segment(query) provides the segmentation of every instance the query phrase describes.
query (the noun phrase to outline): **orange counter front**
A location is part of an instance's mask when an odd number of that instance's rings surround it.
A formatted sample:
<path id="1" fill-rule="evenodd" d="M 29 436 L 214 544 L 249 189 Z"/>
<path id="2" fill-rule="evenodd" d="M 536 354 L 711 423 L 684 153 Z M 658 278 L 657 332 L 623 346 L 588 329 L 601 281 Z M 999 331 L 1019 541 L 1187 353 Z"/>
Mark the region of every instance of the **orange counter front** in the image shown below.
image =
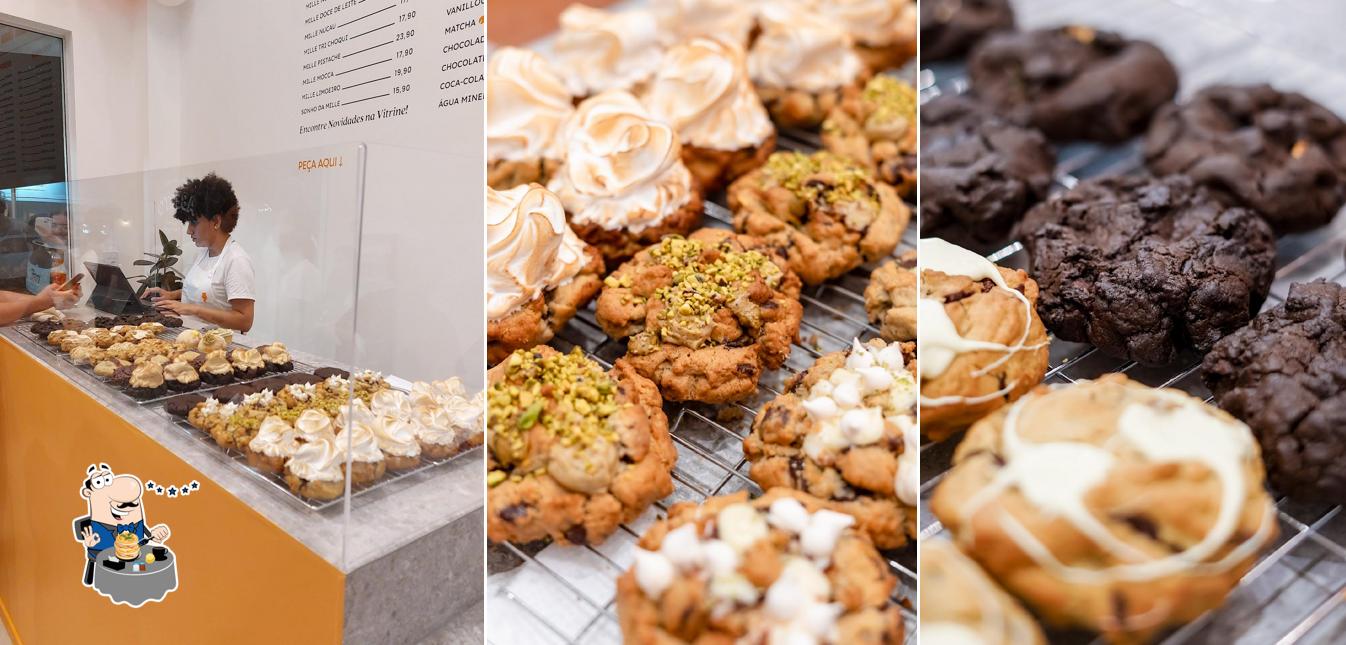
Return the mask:
<path id="1" fill-rule="evenodd" d="M 344 574 L 231 493 L 212 485 L 208 478 L 73 383 L 5 338 L 0 336 L 0 602 L 6 627 L 15 643 L 27 645 L 63 644 L 110 638 L 117 643 L 338 643 L 343 637 Z M 161 482 L 201 482 L 200 491 L 175 499 L 147 493 L 144 498 L 148 524 L 166 523 L 173 531 L 168 543 L 178 558 L 178 588 L 160 601 L 134 608 L 116 604 L 81 584 L 86 559 L 83 546 L 75 541 L 71 521 L 88 513 L 80 491 L 88 465 L 102 461 L 115 471 Z"/>

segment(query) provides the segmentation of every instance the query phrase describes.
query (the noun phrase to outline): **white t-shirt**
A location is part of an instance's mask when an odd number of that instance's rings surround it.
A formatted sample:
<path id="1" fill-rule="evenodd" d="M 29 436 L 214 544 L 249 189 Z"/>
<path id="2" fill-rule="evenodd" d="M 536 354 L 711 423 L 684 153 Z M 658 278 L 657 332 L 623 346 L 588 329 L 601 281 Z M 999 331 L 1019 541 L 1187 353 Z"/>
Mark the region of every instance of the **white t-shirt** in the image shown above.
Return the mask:
<path id="1" fill-rule="evenodd" d="M 197 303 L 220 309 L 231 309 L 230 300 L 255 300 L 255 277 L 251 258 L 231 236 L 218 256 L 210 257 L 208 250 L 200 254 L 186 276 L 184 283 L 182 301 L 192 303 Z"/>

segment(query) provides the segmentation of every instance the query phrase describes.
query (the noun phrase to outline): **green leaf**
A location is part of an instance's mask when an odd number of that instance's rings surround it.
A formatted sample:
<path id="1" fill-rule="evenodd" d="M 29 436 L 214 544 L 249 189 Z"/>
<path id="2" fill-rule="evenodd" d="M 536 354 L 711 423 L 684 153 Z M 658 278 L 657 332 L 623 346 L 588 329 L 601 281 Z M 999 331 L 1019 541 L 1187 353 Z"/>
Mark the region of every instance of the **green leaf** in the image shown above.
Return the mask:
<path id="1" fill-rule="evenodd" d="M 168 258 L 164 266 L 169 267 L 174 266 L 178 262 L 179 258 L 175 257 L 171 257 L 173 258 Z"/>
<path id="2" fill-rule="evenodd" d="M 163 246 L 166 247 L 170 244 L 170 240 L 162 230 L 159 230 L 159 236 Z"/>
<path id="3" fill-rule="evenodd" d="M 133 263 L 134 266 L 150 266 L 156 263 L 146 260 L 135 260 Z"/>

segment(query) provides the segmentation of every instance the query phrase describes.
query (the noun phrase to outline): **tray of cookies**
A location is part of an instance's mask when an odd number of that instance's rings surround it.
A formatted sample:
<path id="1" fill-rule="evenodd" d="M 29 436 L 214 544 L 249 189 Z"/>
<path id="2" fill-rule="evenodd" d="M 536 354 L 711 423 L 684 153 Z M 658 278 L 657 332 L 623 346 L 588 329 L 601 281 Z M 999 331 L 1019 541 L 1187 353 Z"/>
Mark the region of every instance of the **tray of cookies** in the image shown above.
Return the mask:
<path id="1" fill-rule="evenodd" d="M 915 3 L 881 2 L 853 14 L 823 2 L 760 9 L 744 3 L 654 2 L 610 11 L 574 6 L 564 12 L 548 58 L 532 50 L 503 48 L 488 56 L 488 436 L 487 440 L 488 632 L 501 642 L 596 643 L 666 639 L 812 638 L 834 642 L 914 642 L 917 453 L 913 259 L 912 198 L 915 190 L 915 70 L 899 70 L 915 53 Z M 621 44 L 617 55 L 604 56 L 592 46 L 597 37 Z"/>
<path id="2" fill-rule="evenodd" d="M 1323 53 L 1285 36 L 1289 25 L 1312 34 L 1308 15 L 1278 14 L 1277 26 L 1261 29 L 1208 1 L 1129 0 L 1108 4 L 1022 0 L 978 3 L 923 2 L 922 35 L 939 49 L 922 60 L 921 271 L 922 342 L 921 631 L 926 638 L 978 637 L 988 642 L 1336 643 L 1346 626 L 1346 523 L 1341 516 L 1340 422 L 1328 421 L 1343 393 L 1342 365 L 1346 232 L 1338 213 L 1346 202 L 1346 76 L 1314 59 Z"/>
<path id="3" fill-rule="evenodd" d="M 348 486 L 353 497 L 471 454 L 481 443 L 481 396 L 469 396 L 458 379 L 412 383 L 409 389 L 394 388 L 380 373 L 364 371 L 354 374 L 330 366 L 311 373 L 295 372 L 258 381 L 223 386 L 207 392 L 180 394 L 167 399 L 160 411 L 187 434 L 216 446 L 242 469 L 282 491 L 285 498 L 310 509 L 321 510 L 340 503 Z"/>

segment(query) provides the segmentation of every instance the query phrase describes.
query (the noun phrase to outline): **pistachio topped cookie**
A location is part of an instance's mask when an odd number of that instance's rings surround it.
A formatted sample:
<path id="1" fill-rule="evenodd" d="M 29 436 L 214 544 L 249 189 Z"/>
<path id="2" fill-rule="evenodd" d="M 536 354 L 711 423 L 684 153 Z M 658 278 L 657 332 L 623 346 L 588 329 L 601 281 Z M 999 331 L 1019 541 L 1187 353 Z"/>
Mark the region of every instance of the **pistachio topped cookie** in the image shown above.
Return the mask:
<path id="1" fill-rule="evenodd" d="M 775 369 L 785 362 L 802 320 L 799 278 L 759 239 L 722 230 L 702 229 L 685 238 L 671 236 L 643 251 L 609 275 L 598 301 L 596 317 L 602 329 L 615 339 L 628 339 L 626 359 L 637 372 L 655 381 L 666 399 L 720 403 L 741 399 L 753 393 L 764 369 Z"/>
<path id="2" fill-rule="evenodd" d="M 833 153 L 819 152 L 811 155 L 795 152 L 776 152 L 764 166 L 746 175 L 730 186 L 728 194 L 735 230 L 758 237 L 789 260 L 788 264 L 806 284 L 813 285 L 844 274 L 866 262 L 877 260 L 892 253 L 910 219 L 910 212 L 893 187 L 877 180 L 869 170 Z"/>
<path id="3" fill-rule="evenodd" d="M 565 355 L 545 345 L 528 350 L 518 350 L 488 372 L 488 537 L 494 541 L 531 542 L 549 537 L 565 544 L 595 544 L 603 541 L 623 523 L 634 519 L 653 503 L 673 492 L 671 473 L 676 457 L 657 387 L 621 360 L 608 372 L 577 349 Z"/>
<path id="4" fill-rule="evenodd" d="M 914 192 L 916 184 L 917 120 L 917 95 L 914 87 L 890 75 L 879 75 L 869 80 L 862 91 L 850 91 L 845 94 L 841 103 L 831 111 L 822 126 L 822 140 L 825 148 L 862 165 L 871 170 L 879 180 L 895 187 L 901 196 L 908 197 Z"/>

